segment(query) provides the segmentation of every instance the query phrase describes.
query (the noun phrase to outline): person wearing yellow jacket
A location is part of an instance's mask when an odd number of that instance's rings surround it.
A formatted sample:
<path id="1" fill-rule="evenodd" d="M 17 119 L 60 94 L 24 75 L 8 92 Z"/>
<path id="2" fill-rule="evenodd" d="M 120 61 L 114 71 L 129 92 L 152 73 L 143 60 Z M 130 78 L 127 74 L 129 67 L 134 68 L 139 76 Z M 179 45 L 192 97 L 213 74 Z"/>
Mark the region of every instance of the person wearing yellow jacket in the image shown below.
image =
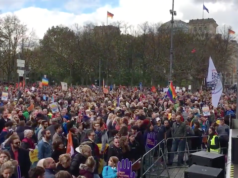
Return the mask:
<path id="1" fill-rule="evenodd" d="M 210 127 L 209 129 L 209 133 L 207 145 L 207 151 L 209 152 L 218 153 L 219 155 L 220 151 L 220 147 L 219 138 L 215 133 L 215 131 L 214 127 Z"/>

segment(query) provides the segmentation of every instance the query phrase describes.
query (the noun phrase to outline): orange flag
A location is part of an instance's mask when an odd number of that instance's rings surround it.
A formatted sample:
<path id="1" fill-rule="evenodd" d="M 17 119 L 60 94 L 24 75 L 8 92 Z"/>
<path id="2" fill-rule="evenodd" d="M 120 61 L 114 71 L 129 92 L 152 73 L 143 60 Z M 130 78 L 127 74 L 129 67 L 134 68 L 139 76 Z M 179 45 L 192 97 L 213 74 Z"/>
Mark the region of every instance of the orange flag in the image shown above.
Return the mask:
<path id="1" fill-rule="evenodd" d="M 31 103 L 29 107 L 27 108 L 28 112 L 32 111 L 34 109 L 34 105 Z"/>
<path id="2" fill-rule="evenodd" d="M 74 155 L 74 150 L 73 145 L 72 134 L 70 130 L 67 137 L 67 140 L 68 138 L 66 153 L 70 153 L 72 157 L 73 153 Z"/>

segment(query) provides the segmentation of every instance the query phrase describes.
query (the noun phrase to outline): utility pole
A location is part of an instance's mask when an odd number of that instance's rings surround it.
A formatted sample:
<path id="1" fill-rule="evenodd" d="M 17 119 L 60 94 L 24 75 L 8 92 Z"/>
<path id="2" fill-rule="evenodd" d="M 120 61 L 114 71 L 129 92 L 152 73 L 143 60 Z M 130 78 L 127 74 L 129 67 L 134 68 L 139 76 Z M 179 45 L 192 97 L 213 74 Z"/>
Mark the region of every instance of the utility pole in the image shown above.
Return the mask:
<path id="1" fill-rule="evenodd" d="M 173 60 L 173 30 L 174 20 L 174 16 L 178 15 L 176 13 L 176 11 L 174 11 L 174 0 L 172 0 L 172 10 L 170 10 L 170 13 L 172 17 L 171 18 L 171 39 L 170 54 L 170 68 L 169 79 L 168 84 L 171 80 L 172 82 L 172 68 L 173 64 L 172 66 Z"/>

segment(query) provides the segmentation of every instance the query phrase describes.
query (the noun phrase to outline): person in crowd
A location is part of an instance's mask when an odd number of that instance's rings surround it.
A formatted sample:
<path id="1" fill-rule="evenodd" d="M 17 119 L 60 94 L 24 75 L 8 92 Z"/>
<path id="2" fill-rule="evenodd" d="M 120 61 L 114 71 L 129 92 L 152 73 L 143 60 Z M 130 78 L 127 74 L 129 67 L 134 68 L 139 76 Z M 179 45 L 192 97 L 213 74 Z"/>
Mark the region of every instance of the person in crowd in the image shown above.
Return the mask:
<path id="1" fill-rule="evenodd" d="M 56 162 L 60 161 L 59 160 L 59 156 L 66 153 L 66 149 L 61 139 L 57 139 L 59 140 L 55 140 L 53 143 L 53 151 L 51 156 L 55 161 Z"/>
<path id="2" fill-rule="evenodd" d="M 44 177 L 47 178 L 55 178 L 55 173 L 56 165 L 55 161 L 51 158 L 46 158 L 43 163 L 43 166 L 45 170 Z"/>
<path id="3" fill-rule="evenodd" d="M 230 128 L 229 126 L 225 124 L 224 119 L 225 118 L 220 118 L 219 121 L 220 119 L 220 123 L 218 127 L 217 128 L 217 133 L 219 137 L 220 145 L 220 146 L 222 150 L 221 150 L 224 155 L 227 155 L 228 144 L 229 138 L 229 134 Z"/>
<path id="4" fill-rule="evenodd" d="M 129 143 L 129 152 L 128 156 L 129 154 L 128 158 L 133 162 L 139 159 L 140 157 L 139 143 L 135 140 L 135 138 L 134 134 L 130 133 L 129 136 L 129 141 L 128 139 Z"/>
<path id="5" fill-rule="evenodd" d="M 11 156 L 9 152 L 5 150 L 1 150 L 3 151 L 0 151 L 0 167 L 4 164 L 2 163 L 6 163 L 5 162 L 10 160 L 11 158 Z"/>
<path id="6" fill-rule="evenodd" d="M 0 144 L 2 144 L 5 140 L 6 136 L 9 132 L 13 132 L 14 131 L 10 129 L 13 127 L 13 122 L 12 121 L 8 121 L 5 123 L 5 127 L 3 128 L 1 133 L 0 134 Z"/>
<path id="7" fill-rule="evenodd" d="M 119 159 L 115 156 L 111 156 L 113 157 L 110 157 L 108 162 L 108 166 L 104 166 L 102 173 L 102 177 L 105 178 L 117 178 L 118 175 L 117 170 L 117 166 Z"/>
<path id="8" fill-rule="evenodd" d="M 61 171 L 61 170 L 65 171 L 70 172 L 71 157 L 71 155 L 69 154 L 63 154 L 59 156 L 59 163 L 58 163 L 56 168 L 57 172 Z"/>
<path id="9" fill-rule="evenodd" d="M 3 163 L 0 169 L 0 178 L 16 178 L 16 176 L 14 176 L 15 170 L 17 163 L 15 164 L 11 161 L 7 161 Z"/>
<path id="10" fill-rule="evenodd" d="M 19 137 L 12 137 L 10 141 L 11 148 L 10 148 L 9 152 L 11 156 L 11 159 L 16 160 L 18 163 L 20 167 L 21 173 L 21 175 L 25 177 L 26 178 L 28 178 L 28 172 L 30 168 L 31 164 L 29 156 L 29 151 L 19 147 L 21 143 Z"/>
<path id="11" fill-rule="evenodd" d="M 25 122 L 24 121 L 20 121 L 17 127 L 16 131 L 21 141 L 22 140 L 24 139 L 24 130 L 26 129 Z"/>
<path id="12" fill-rule="evenodd" d="M 171 123 L 167 120 L 164 121 L 165 133 L 166 143 L 165 143 L 167 148 L 168 156 L 168 160 L 170 160 L 171 156 L 172 143 L 173 139 L 172 141 L 172 135 L 171 131 L 172 132 L 170 124 Z"/>
<path id="13" fill-rule="evenodd" d="M 43 163 L 45 159 L 40 159 L 37 163 L 37 167 L 41 167 L 44 168 Z"/>
<path id="14" fill-rule="evenodd" d="M 54 125 L 55 132 L 52 139 L 52 142 L 56 142 L 54 141 L 59 139 L 63 142 L 61 143 L 65 143 L 65 139 L 63 135 L 62 136 L 62 132 L 63 130 L 61 125 L 57 123 L 57 124 Z M 51 132 L 52 134 L 52 131 Z"/>
<path id="15" fill-rule="evenodd" d="M 53 151 L 51 139 L 51 134 L 49 130 L 43 130 L 42 133 L 41 133 L 43 137 L 42 138 L 39 142 L 38 145 L 38 158 L 39 160 L 44 158 L 51 157 Z"/>
<path id="16" fill-rule="evenodd" d="M 110 156 L 115 156 L 120 160 L 124 159 L 123 158 L 123 154 L 122 149 L 120 146 L 120 138 L 118 137 L 114 137 L 113 143 L 109 146 L 108 153 L 108 158 L 112 157 Z"/>
<path id="17" fill-rule="evenodd" d="M 36 167 L 29 170 L 29 178 L 44 178 L 45 169 L 41 167 L 37 167 L 39 166 Z"/>
<path id="18" fill-rule="evenodd" d="M 123 156 L 123 158 L 129 158 L 130 160 L 131 157 L 130 152 L 130 148 L 129 143 L 128 136 L 122 136 L 121 138 L 120 136 L 119 144 L 120 142 L 120 146 L 122 150 Z"/>
<path id="19" fill-rule="evenodd" d="M 180 116 L 176 116 L 176 121 L 177 122 L 173 123 L 172 130 L 172 137 L 174 138 L 172 143 L 172 147 L 170 157 L 170 159 L 168 163 L 169 166 L 172 165 L 174 157 L 174 153 L 178 150 L 177 149 L 179 150 L 178 157 L 178 166 L 180 166 L 183 162 L 183 160 L 185 148 L 186 141 L 185 143 L 186 131 L 186 127 L 185 123 L 181 121 L 181 117 Z"/>
<path id="20" fill-rule="evenodd" d="M 97 144 L 102 143 L 102 135 L 103 133 L 101 129 L 100 123 L 98 121 L 94 121 L 93 124 L 93 129 L 95 133 L 95 143 Z"/>
<path id="21" fill-rule="evenodd" d="M 215 133 L 215 129 L 212 127 L 209 128 L 209 133 L 207 145 L 207 151 L 210 152 L 217 153 L 219 154 L 221 150 L 220 149 L 220 145 L 219 138 Z"/>
<path id="22" fill-rule="evenodd" d="M 21 143 L 21 148 L 23 148 L 27 150 L 33 150 L 35 149 L 35 145 L 33 139 L 32 140 L 33 132 L 33 131 L 28 129 L 26 130 L 24 130 L 24 138 Z"/>
<path id="23" fill-rule="evenodd" d="M 202 137 L 202 130 L 198 121 L 194 122 L 194 123 L 192 128 L 194 133 L 194 138 L 191 139 L 191 149 L 190 153 L 192 153 L 200 150 L 201 149 Z"/>
<path id="24" fill-rule="evenodd" d="M 73 178 L 71 174 L 66 171 L 62 170 L 63 171 L 59 171 L 55 176 L 55 178 Z M 81 178 L 81 176 L 80 176 L 76 178 Z M 84 177 L 83 176 L 83 178 L 84 178 Z M 86 177 L 85 176 L 85 178 L 86 178 Z"/>
<path id="25" fill-rule="evenodd" d="M 94 156 L 89 156 L 86 161 L 85 164 L 80 164 L 79 171 L 80 169 L 79 174 L 88 178 L 93 178 L 94 176 L 94 170 L 96 166 L 96 162 L 93 157 Z"/>
<path id="26" fill-rule="evenodd" d="M 42 121 L 41 126 L 38 132 L 37 137 L 38 141 L 40 141 L 42 139 L 43 135 L 42 136 L 42 131 L 46 130 L 46 129 L 48 126 L 48 121 L 44 121 L 46 120 Z"/>
<path id="27" fill-rule="evenodd" d="M 79 176 L 79 168 L 80 164 L 84 164 L 86 161 L 88 157 L 92 155 L 92 150 L 90 146 L 86 145 L 81 145 L 75 149 L 77 153 L 74 155 L 73 155 L 70 167 L 70 173 L 75 176 Z"/>
<path id="28" fill-rule="evenodd" d="M 2 132 L 3 128 L 4 128 L 6 123 L 9 121 L 11 121 L 8 117 L 9 112 L 8 109 L 4 109 L 3 114 L 2 112 L 2 116 L 0 120 L 0 134 Z"/>
<path id="29" fill-rule="evenodd" d="M 56 132 L 55 127 L 56 124 L 58 124 L 58 119 L 56 118 L 52 118 L 51 120 L 50 118 L 51 123 L 52 124 L 45 129 L 50 130 L 52 136 L 54 136 L 55 132 Z M 47 116 L 48 118 L 47 113 L 47 110 L 45 109 L 43 110 L 46 110 L 44 114 L 46 118 Z M 50 120 L 48 119 L 46 120 L 48 121 Z"/>

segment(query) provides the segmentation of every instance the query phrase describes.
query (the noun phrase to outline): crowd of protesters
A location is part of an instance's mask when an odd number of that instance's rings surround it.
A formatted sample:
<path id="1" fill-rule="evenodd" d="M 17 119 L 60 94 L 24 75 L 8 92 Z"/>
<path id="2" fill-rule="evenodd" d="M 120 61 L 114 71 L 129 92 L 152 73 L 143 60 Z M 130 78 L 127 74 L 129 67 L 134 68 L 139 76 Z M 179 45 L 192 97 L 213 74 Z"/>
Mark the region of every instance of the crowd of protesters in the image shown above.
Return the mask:
<path id="1" fill-rule="evenodd" d="M 217 108 L 212 108 L 210 92 L 201 90 L 196 92 L 183 91 L 177 92 L 177 98 L 174 103 L 166 97 L 166 93 L 157 89 L 153 92 L 148 88 L 141 89 L 124 87 L 117 87 L 106 93 L 95 87 L 84 88 L 79 86 L 71 87 L 65 92 L 60 86 L 50 86 L 43 88 L 31 87 L 19 88 L 1 85 L 0 89 L 1 93 L 8 93 L 7 98 L 5 94 L 0 103 L 1 118 L 0 123 L 0 142 L 1 146 L 0 159 L 0 178 L 66 178 L 79 177 L 94 178 L 100 177 L 107 178 L 116 178 L 118 174 L 116 169 L 118 161 L 127 158 L 134 163 L 152 147 L 148 147 L 148 134 L 154 133 L 156 143 L 160 143 L 162 149 L 166 148 L 168 153 L 166 163 L 169 166 L 173 164 L 177 150 L 178 158 L 177 162 L 179 166 L 184 164 L 184 150 L 189 149 L 191 153 L 203 149 L 212 152 L 221 152 L 226 155 L 227 151 L 229 134 L 229 119 L 235 117 L 236 99 L 235 94 L 223 94 Z M 28 154 L 37 149 L 37 161 L 33 163 Z M 141 163 L 139 161 L 131 167 L 135 171 L 139 171 Z M 57 110 L 51 108 L 51 103 L 57 103 Z M 205 115 L 204 107 L 209 108 Z M 68 146 L 71 139 L 72 145 Z M 189 139 L 184 138 L 194 136 Z M 161 158 L 161 162 L 166 161 Z"/>

